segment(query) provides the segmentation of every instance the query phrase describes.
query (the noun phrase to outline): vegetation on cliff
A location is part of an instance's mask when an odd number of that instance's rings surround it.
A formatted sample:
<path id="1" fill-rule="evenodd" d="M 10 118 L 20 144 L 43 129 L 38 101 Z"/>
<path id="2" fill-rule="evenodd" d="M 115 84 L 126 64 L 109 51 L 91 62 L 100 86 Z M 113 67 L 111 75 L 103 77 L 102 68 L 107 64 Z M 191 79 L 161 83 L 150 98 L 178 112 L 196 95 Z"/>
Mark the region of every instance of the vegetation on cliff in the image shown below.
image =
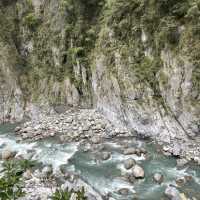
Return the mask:
<path id="1" fill-rule="evenodd" d="M 90 55 L 94 53 L 96 47 L 105 53 L 112 72 L 116 72 L 114 57 L 114 52 L 119 51 L 127 65 L 130 66 L 139 82 L 148 84 L 157 93 L 159 93 L 159 72 L 162 67 L 161 52 L 166 49 L 170 49 L 176 54 L 187 56 L 194 65 L 193 76 L 192 80 L 194 88 L 199 91 L 200 73 L 199 37 L 200 29 L 200 4 L 198 0 L 180 0 L 176 1 L 172 0 L 132 0 L 128 1 L 122 0 L 86 0 L 82 1 L 78 0 L 62 0 L 52 3 L 41 4 L 37 9 L 32 0 L 14 1 L 13 2 L 1 3 L 0 16 L 0 23 L 2 28 L 0 32 L 1 39 L 5 42 L 13 41 L 18 52 L 17 65 L 20 74 L 19 81 L 23 90 L 32 89 L 27 95 L 32 92 L 37 90 L 39 80 L 46 78 L 49 82 L 49 87 L 51 87 L 51 81 L 63 82 L 67 76 L 77 89 L 80 95 L 84 95 L 86 90 L 90 94 L 91 86 L 91 64 L 94 58 Z M 86 72 L 86 81 L 83 80 L 84 69 Z M 162 83 L 166 83 L 166 79 Z"/>

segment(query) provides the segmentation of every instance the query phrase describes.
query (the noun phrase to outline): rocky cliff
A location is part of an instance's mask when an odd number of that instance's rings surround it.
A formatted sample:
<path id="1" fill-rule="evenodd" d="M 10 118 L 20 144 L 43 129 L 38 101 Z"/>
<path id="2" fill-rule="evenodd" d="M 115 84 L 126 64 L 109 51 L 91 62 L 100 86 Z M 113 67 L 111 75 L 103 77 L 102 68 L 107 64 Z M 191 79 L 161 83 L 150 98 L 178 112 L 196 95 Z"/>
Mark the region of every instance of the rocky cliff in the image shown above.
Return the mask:
<path id="1" fill-rule="evenodd" d="M 166 142 L 170 142 L 175 139 L 180 140 L 184 138 L 194 138 L 198 136 L 200 131 L 200 31 L 200 3 L 196 0 L 132 0 L 128 1 L 120 0 L 0 0 L 0 7 L 0 95 L 0 117 L 1 121 L 12 120 L 20 120 L 25 117 L 36 117 L 43 112 L 48 113 L 54 112 L 56 107 L 63 106 L 79 106 L 85 108 L 96 108 L 116 124 L 125 125 L 133 131 L 148 136 L 154 136 Z"/>

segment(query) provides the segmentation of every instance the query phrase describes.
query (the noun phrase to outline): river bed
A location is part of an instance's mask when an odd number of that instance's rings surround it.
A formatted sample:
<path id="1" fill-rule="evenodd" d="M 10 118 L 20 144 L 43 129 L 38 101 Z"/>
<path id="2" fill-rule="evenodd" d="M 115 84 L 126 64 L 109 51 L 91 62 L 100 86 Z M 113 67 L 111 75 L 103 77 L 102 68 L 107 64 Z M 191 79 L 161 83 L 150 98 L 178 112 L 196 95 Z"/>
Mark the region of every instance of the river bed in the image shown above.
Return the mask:
<path id="1" fill-rule="evenodd" d="M 14 131 L 15 125 L 0 125 L 0 151 L 5 147 L 4 144 L 13 151 L 16 151 L 20 154 L 25 154 L 29 151 L 34 150 L 34 154 L 32 159 L 44 164 L 51 164 L 55 172 L 60 166 L 64 166 L 69 171 L 76 172 L 99 192 L 103 195 L 107 195 L 108 193 L 114 198 L 118 200 L 132 200 L 134 197 L 141 200 L 154 200 L 167 199 L 164 195 L 164 191 L 168 184 L 176 185 L 175 180 L 185 176 L 192 176 L 192 179 L 181 187 L 177 188 L 189 198 L 193 198 L 200 199 L 200 171 L 199 167 L 192 163 L 183 168 L 179 169 L 176 166 L 176 159 L 172 157 L 168 157 L 157 151 L 156 146 L 150 141 L 135 141 L 134 139 L 128 140 L 130 146 L 143 146 L 147 151 L 147 158 L 143 155 L 139 157 L 135 155 L 123 155 L 121 145 L 122 141 L 114 140 L 104 142 L 104 150 L 111 152 L 111 159 L 104 161 L 98 159 L 98 152 L 94 152 L 90 151 L 86 152 L 81 148 L 79 148 L 79 143 L 68 143 L 62 144 L 55 138 L 46 139 L 36 142 L 22 142 L 18 143 Z M 144 168 L 145 174 L 145 178 L 141 180 L 138 180 L 133 183 L 128 182 L 123 178 L 129 171 L 124 168 L 123 162 L 129 158 L 133 158 Z M 164 180 L 162 184 L 155 183 L 152 178 L 154 173 L 160 173 L 164 175 Z M 129 195 L 124 196 L 118 194 L 118 190 L 125 188 L 129 190 Z M 126 143 L 128 139 L 124 139 Z"/>

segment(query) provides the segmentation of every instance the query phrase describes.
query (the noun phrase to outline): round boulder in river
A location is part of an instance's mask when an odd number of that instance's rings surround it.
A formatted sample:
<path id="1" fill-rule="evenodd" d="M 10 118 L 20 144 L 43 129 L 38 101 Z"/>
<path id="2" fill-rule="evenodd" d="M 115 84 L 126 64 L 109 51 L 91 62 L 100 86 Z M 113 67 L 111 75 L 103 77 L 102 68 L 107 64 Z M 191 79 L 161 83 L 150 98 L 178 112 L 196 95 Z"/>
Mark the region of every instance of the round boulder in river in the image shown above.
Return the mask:
<path id="1" fill-rule="evenodd" d="M 129 194 L 129 190 L 127 188 L 123 188 L 118 190 L 118 194 L 123 195 L 124 195 L 124 196 Z"/>
<path id="2" fill-rule="evenodd" d="M 145 174 L 145 173 L 142 167 L 138 165 L 135 165 L 132 170 L 132 172 L 135 178 L 144 178 Z"/>
<path id="3" fill-rule="evenodd" d="M 128 148 L 124 150 L 124 154 L 127 155 L 135 154 L 136 153 L 136 149 L 134 148 Z"/>
<path id="4" fill-rule="evenodd" d="M 154 181 L 157 183 L 161 184 L 163 182 L 164 176 L 163 175 L 159 173 L 155 173 L 153 177 Z"/>
<path id="5" fill-rule="evenodd" d="M 168 186 L 165 191 L 165 194 L 169 199 L 174 200 L 182 200 L 180 193 L 176 188 L 172 186 Z"/>
<path id="6" fill-rule="evenodd" d="M 107 160 L 111 157 L 111 153 L 109 152 L 103 152 L 101 156 L 102 160 Z"/>
<path id="7" fill-rule="evenodd" d="M 127 170 L 132 168 L 136 163 L 136 161 L 135 160 L 130 158 L 130 159 L 125 160 L 124 162 L 124 166 Z"/>

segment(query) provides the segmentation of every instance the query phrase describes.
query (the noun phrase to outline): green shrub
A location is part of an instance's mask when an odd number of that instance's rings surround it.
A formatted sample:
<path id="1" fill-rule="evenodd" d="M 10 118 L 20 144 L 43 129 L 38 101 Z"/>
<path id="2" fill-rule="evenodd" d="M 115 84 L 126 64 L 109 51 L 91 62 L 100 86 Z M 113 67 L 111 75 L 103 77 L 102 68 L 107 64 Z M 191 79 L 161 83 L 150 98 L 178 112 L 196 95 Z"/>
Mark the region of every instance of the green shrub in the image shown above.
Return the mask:
<path id="1" fill-rule="evenodd" d="M 57 189 L 55 193 L 53 194 L 51 198 L 53 199 L 51 200 L 70 200 L 71 196 L 74 194 L 76 194 L 76 200 L 87 200 L 87 197 L 85 195 L 85 191 L 83 186 L 82 189 L 77 191 L 72 190 L 74 189 L 70 190 L 67 187 L 66 191 L 60 190 L 62 189 Z"/>
<path id="2" fill-rule="evenodd" d="M 12 160 L 3 163 L 3 170 L 1 171 L 3 174 L 3 175 L 0 179 L 0 199 L 3 200 L 14 200 L 24 195 L 24 192 L 22 191 L 23 183 L 21 180 L 22 175 L 25 170 L 34 166 L 35 163 L 31 161 L 25 160 Z"/>
<path id="3" fill-rule="evenodd" d="M 40 23 L 40 19 L 37 17 L 36 17 L 35 13 L 31 13 L 27 14 L 24 18 L 24 23 L 27 27 L 28 25 L 28 28 L 34 31 Z"/>

